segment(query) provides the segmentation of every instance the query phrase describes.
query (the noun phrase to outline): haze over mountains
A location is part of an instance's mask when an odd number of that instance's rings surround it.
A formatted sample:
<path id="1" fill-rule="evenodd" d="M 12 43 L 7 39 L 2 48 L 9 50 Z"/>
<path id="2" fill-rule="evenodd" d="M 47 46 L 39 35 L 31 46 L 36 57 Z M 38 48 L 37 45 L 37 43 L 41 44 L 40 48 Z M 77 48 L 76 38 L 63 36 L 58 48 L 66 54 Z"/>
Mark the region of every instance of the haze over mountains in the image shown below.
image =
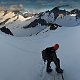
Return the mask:
<path id="1" fill-rule="evenodd" d="M 3 6 L 7 8 L 8 10 L 10 6 L 11 7 L 12 7 L 16 5 L 21 5 L 22 9 L 23 7 L 27 10 L 28 9 L 29 10 L 33 10 L 37 12 L 44 11 L 49 10 L 47 9 L 52 9 L 53 7 L 62 6 L 62 8 L 66 8 L 64 9 L 68 8 L 66 9 L 80 8 L 80 4 L 79 6 L 80 2 L 80 0 L 75 0 L 77 1 L 73 0 L 34 0 L 36 1 L 32 0 L 19 0 L 21 1 L 17 0 L 0 0 L 0 6 Z M 68 6 L 63 6 L 63 5 L 67 5 Z"/>

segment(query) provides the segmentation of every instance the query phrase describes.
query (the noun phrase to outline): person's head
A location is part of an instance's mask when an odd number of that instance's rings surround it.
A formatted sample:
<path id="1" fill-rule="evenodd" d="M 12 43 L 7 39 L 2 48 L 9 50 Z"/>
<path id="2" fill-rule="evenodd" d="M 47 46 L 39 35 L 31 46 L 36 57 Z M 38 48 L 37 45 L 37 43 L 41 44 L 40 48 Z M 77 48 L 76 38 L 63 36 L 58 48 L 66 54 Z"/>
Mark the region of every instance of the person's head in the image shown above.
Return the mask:
<path id="1" fill-rule="evenodd" d="M 58 50 L 59 46 L 59 44 L 56 44 L 53 46 L 55 50 Z"/>

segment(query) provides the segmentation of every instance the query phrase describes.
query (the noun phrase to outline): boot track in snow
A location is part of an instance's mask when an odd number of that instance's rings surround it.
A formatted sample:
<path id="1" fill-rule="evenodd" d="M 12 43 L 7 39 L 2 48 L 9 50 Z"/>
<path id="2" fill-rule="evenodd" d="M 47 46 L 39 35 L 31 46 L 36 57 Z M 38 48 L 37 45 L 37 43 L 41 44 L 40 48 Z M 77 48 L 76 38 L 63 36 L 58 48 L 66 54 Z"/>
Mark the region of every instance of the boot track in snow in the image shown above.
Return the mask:
<path id="1" fill-rule="evenodd" d="M 48 73 L 45 71 L 43 71 L 43 73 L 42 80 L 64 80 L 64 78 L 63 73 L 57 73 L 57 72 L 53 70 L 52 72 Z"/>

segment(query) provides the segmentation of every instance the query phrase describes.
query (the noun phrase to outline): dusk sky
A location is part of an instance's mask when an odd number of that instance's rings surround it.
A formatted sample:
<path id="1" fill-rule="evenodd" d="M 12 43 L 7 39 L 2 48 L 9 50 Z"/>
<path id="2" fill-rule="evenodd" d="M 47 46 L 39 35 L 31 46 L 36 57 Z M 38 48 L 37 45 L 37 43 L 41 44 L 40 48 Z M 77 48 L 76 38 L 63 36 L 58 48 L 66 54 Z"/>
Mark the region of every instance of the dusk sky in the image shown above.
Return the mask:
<path id="1" fill-rule="evenodd" d="M 9 7 L 13 5 L 23 5 L 23 6 L 26 10 L 29 9 L 35 11 L 41 11 L 45 10 L 50 9 L 56 6 L 62 6 L 65 8 L 80 8 L 80 0 L 0 0 L 0 6 L 4 6 Z M 65 6 L 66 4 L 68 6 Z M 63 6 L 63 5 L 64 5 L 64 6 Z"/>

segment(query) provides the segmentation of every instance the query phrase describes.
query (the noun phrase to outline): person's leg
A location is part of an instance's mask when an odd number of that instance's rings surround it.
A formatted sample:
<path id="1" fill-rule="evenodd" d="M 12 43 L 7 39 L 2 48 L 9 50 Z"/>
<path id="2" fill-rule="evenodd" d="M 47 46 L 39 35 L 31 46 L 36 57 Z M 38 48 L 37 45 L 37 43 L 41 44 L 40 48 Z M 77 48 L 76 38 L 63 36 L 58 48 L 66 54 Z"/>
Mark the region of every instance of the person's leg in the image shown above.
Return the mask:
<path id="1" fill-rule="evenodd" d="M 51 61 L 47 61 L 47 65 L 46 70 L 47 72 L 51 72 L 52 70 L 50 65 L 51 63 Z"/>
<path id="2" fill-rule="evenodd" d="M 54 63 L 56 66 L 56 68 L 60 68 L 60 61 L 58 57 L 54 62 Z"/>
<path id="3" fill-rule="evenodd" d="M 60 61 L 58 57 L 55 62 L 54 60 L 54 64 L 56 65 L 56 71 L 59 73 L 63 73 L 63 71 L 60 67 Z"/>

